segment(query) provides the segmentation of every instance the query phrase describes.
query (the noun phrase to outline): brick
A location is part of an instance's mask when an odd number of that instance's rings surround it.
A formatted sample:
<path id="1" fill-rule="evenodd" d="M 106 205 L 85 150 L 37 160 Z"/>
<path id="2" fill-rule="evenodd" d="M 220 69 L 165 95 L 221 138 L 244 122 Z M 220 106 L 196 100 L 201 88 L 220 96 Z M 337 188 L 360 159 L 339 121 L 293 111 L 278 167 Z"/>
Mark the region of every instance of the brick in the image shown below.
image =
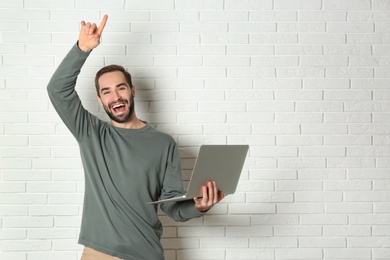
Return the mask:
<path id="1" fill-rule="evenodd" d="M 339 215 L 340 213 L 347 214 L 366 214 L 373 213 L 373 208 L 371 203 L 361 203 L 363 202 L 355 203 L 348 203 L 342 202 L 344 203 L 334 203 L 326 205 L 326 212 L 332 214 L 338 213 Z"/>
<path id="2" fill-rule="evenodd" d="M 269 34 L 262 33 L 258 34 L 253 34 L 249 35 L 251 44 L 293 44 L 298 42 L 298 35 L 293 33 L 285 34 L 280 33 L 274 34 Z M 278 48 L 278 45 L 275 47 Z"/>
<path id="3" fill-rule="evenodd" d="M 0 206 L 0 216 L 28 216 L 28 207 L 26 206 Z"/>
<path id="4" fill-rule="evenodd" d="M 227 46 L 227 54 L 230 55 L 273 55 L 274 53 L 274 46 L 270 45 L 231 45 Z"/>
<path id="5" fill-rule="evenodd" d="M 0 230 L 0 240 L 14 240 L 25 239 L 27 235 L 27 231 L 22 229 L 17 230 L 13 229 L 4 229 Z"/>
<path id="6" fill-rule="evenodd" d="M 132 0 L 130 1 L 126 1 L 126 10 L 173 10 L 174 8 L 174 1 L 172 0 L 165 1 L 163 0 L 155 0 L 146 2 L 139 0 Z"/>
<path id="7" fill-rule="evenodd" d="M 203 248 L 225 248 L 223 249 L 230 248 L 247 248 L 249 244 L 249 239 L 247 238 L 239 238 L 219 237 L 216 237 L 212 238 L 205 238 L 200 241 L 200 246 Z"/>
<path id="8" fill-rule="evenodd" d="M 388 34 L 379 33 L 373 34 L 359 34 L 355 33 L 357 34 L 348 34 L 347 37 L 347 43 L 354 44 L 389 44 L 390 42 L 390 38 Z"/>
<path id="9" fill-rule="evenodd" d="M 373 257 L 380 259 L 385 259 L 390 257 L 390 250 L 388 249 L 373 249 Z"/>
<path id="10" fill-rule="evenodd" d="M 322 145 L 323 143 L 323 138 L 319 136 L 277 136 L 276 139 L 276 144 L 279 146 L 289 145 L 296 146 L 315 146 Z M 304 148 L 299 148 L 300 152 Z"/>
<path id="11" fill-rule="evenodd" d="M 356 0 L 358 1 L 351 0 L 347 0 L 342 2 L 335 0 L 328 0 L 324 1 L 324 9 L 327 10 L 370 10 L 371 8 L 371 1 L 367 0 Z"/>
<path id="12" fill-rule="evenodd" d="M 225 78 L 226 76 L 226 72 L 225 68 L 205 68 L 201 67 L 203 68 L 180 68 L 178 71 L 178 76 L 181 78 Z"/>
<path id="13" fill-rule="evenodd" d="M 295 78 L 293 79 L 300 78 L 323 78 L 325 74 L 325 69 L 323 68 L 285 68 L 281 67 L 283 68 L 277 68 L 276 71 L 276 75 L 280 78 Z"/>
<path id="14" fill-rule="evenodd" d="M 136 33 L 150 33 L 163 32 L 172 33 L 179 32 L 179 23 L 175 22 L 133 22 L 131 25 L 131 32 Z"/>
<path id="15" fill-rule="evenodd" d="M 255 89 L 300 89 L 302 85 L 302 83 L 300 79 L 255 79 L 254 81 L 254 85 Z"/>
<path id="16" fill-rule="evenodd" d="M 0 28 L 3 32 L 5 31 L 9 31 L 11 32 L 16 30 L 19 31 L 28 31 L 28 24 L 27 22 L 19 21 L 15 22 L 11 22 L 1 21 L 0 24 Z"/>
<path id="17" fill-rule="evenodd" d="M 275 142 L 274 137 L 270 136 L 251 136 L 243 135 L 240 135 L 236 136 L 228 136 L 228 143 L 236 144 L 249 143 L 252 145 L 275 145 Z M 242 128 L 242 125 L 238 125 L 238 127 Z"/>
<path id="18" fill-rule="evenodd" d="M 298 43 L 305 44 L 345 44 L 347 39 L 347 37 L 343 34 L 318 33 L 316 34 L 304 34 L 300 35 L 298 42 Z"/>
<path id="19" fill-rule="evenodd" d="M 387 0 L 376 0 L 374 1 L 373 2 L 373 10 L 382 10 L 380 11 L 386 10 L 390 10 L 390 2 Z"/>
<path id="20" fill-rule="evenodd" d="M 324 21 L 328 22 L 330 21 L 334 22 L 339 21 L 347 21 L 347 12 L 343 11 L 326 11 L 322 10 L 320 11 L 300 10 L 299 15 L 299 20 L 304 21 Z M 348 15 L 350 14 L 349 12 Z"/>
<path id="21" fill-rule="evenodd" d="M 77 252 L 50 252 L 52 251 L 47 252 L 41 251 L 43 252 L 29 252 L 28 255 L 28 259 L 31 260 L 49 260 L 53 259 L 62 260 L 77 259 Z"/>
<path id="22" fill-rule="evenodd" d="M 296 11 L 251 11 L 249 16 L 249 20 L 252 21 L 275 21 L 279 22 L 284 21 L 296 21 L 298 16 Z"/>
<path id="23" fill-rule="evenodd" d="M 100 8 L 119 9 L 123 9 L 124 4 L 124 0 L 114 0 L 110 2 L 110 4 L 103 2 L 98 3 L 94 3 L 94 1 L 90 0 L 83 1 L 77 0 L 76 1 L 76 7 L 80 9 L 89 8 L 90 8 L 92 4 L 94 8 Z"/>
<path id="24" fill-rule="evenodd" d="M 366 248 L 377 248 L 386 247 L 389 243 L 390 242 L 388 237 L 369 237 L 371 238 L 365 237 L 350 237 L 352 238 L 348 238 L 348 242 L 351 248 L 357 247 L 357 248 L 361 247 Z"/>
<path id="25" fill-rule="evenodd" d="M 308 147 L 300 147 L 299 150 L 299 156 L 306 157 L 341 157 L 346 155 L 346 149 L 343 147 L 325 147 L 312 146 Z"/>
<path id="26" fill-rule="evenodd" d="M 338 102 L 327 101 L 315 102 L 306 101 L 304 102 L 300 102 L 296 104 L 296 111 L 299 112 L 343 112 L 344 110 L 344 103 L 340 101 Z"/>
<path id="27" fill-rule="evenodd" d="M 345 201 L 350 202 L 358 202 L 356 201 L 365 202 L 371 202 L 375 201 L 380 202 L 384 202 L 388 201 L 390 197 L 390 193 L 387 191 L 349 191 L 351 192 L 346 192 L 346 196 Z"/>
<path id="28" fill-rule="evenodd" d="M 222 10 L 223 8 L 223 0 L 211 1 L 204 0 L 195 2 L 190 0 L 178 0 L 180 1 L 175 1 L 175 9 L 180 10 L 206 10 Z"/>
<path id="29" fill-rule="evenodd" d="M 277 259 L 322 259 L 322 249 L 294 249 L 296 250 L 290 249 L 280 249 L 275 251 Z"/>
<path id="30" fill-rule="evenodd" d="M 326 45 L 328 46 L 324 46 L 324 54 L 329 55 L 352 55 L 351 59 L 353 59 L 356 54 L 356 56 L 363 55 L 371 55 L 372 53 L 372 47 L 369 45 Z"/>
<path id="31" fill-rule="evenodd" d="M 253 128 L 253 133 L 256 134 L 262 134 L 266 135 L 269 134 L 274 135 L 276 134 L 281 135 L 285 135 L 300 134 L 300 129 L 299 125 L 295 124 L 263 124 L 259 125 L 254 125 Z"/>
<path id="32" fill-rule="evenodd" d="M 321 123 L 323 120 L 323 115 L 318 113 L 278 113 L 275 118 L 275 122 L 282 123 Z"/>
<path id="33" fill-rule="evenodd" d="M 157 10 L 151 12 L 150 17 L 152 21 L 198 21 L 199 19 L 199 13 L 196 11 L 190 10 L 178 11 L 180 10 L 170 11 L 161 11 Z M 131 16 L 132 15 L 128 15 L 129 12 L 121 12 L 124 21 L 133 20 Z M 145 16 L 143 20 L 149 20 L 149 12 L 145 12 Z M 141 13 L 139 12 L 135 12 L 134 14 Z"/>
<path id="34" fill-rule="evenodd" d="M 336 226 L 338 227 L 332 226 L 325 226 L 324 229 L 324 236 L 329 237 L 370 237 L 372 234 L 371 228 L 366 226 Z"/>
<path id="35" fill-rule="evenodd" d="M 39 240 L 33 241 L 35 240 L 23 241 L 15 240 L 12 240 L 8 241 L 4 241 L 2 244 L 2 250 L 7 251 L 19 251 L 23 250 L 34 251 L 49 251 L 51 248 L 51 242 L 49 241 L 43 241 Z"/>
<path id="36" fill-rule="evenodd" d="M 203 102 L 199 104 L 199 111 L 202 112 L 244 112 L 246 109 L 245 103 L 233 102 Z"/>
<path id="37" fill-rule="evenodd" d="M 293 193 L 287 192 L 272 192 L 272 194 L 267 193 L 253 192 L 246 194 L 248 204 L 249 203 L 282 203 L 293 202 L 294 198 L 293 197 Z"/>
<path id="38" fill-rule="evenodd" d="M 304 33 L 324 33 L 326 30 L 326 24 L 322 22 L 309 22 L 311 23 L 303 22 L 291 22 L 287 23 L 285 22 L 281 22 L 279 23 L 278 24 L 277 31 L 279 32 L 286 33 L 291 32 L 291 33 L 295 32 Z"/>
<path id="39" fill-rule="evenodd" d="M 301 248 L 345 248 L 346 246 L 346 240 L 343 238 L 299 238 L 299 244 Z"/>
<path id="40" fill-rule="evenodd" d="M 286 203 L 281 204 L 283 203 L 277 205 L 277 211 L 278 213 L 287 214 L 323 214 L 324 212 L 324 206 L 320 204 L 316 203 Z M 281 229 L 281 232 L 285 232 L 285 236 L 287 233 L 291 235 L 291 233 L 286 230 Z M 317 233 L 318 236 L 318 231 L 319 230 L 315 231 L 316 230 L 312 231 Z M 308 236 L 317 236 L 314 234 L 312 234 Z M 299 228 L 304 232 L 304 228 Z"/>
<path id="41" fill-rule="evenodd" d="M 60 205 L 62 206 L 31 206 L 30 209 L 30 215 L 33 216 L 75 216 L 79 215 L 79 207 L 77 206 L 66 206 Z"/>
<path id="42" fill-rule="evenodd" d="M 35 228 L 39 227 L 44 228 L 49 228 L 53 227 L 53 218 L 51 217 L 16 217 L 12 218 L 5 218 L 4 221 L 4 227 L 9 228 Z"/>
<path id="43" fill-rule="evenodd" d="M 229 260 L 244 260 L 264 259 L 270 259 L 268 260 L 274 259 L 274 254 L 273 250 L 261 249 L 230 249 L 226 250 L 226 259 Z"/>
<path id="44" fill-rule="evenodd" d="M 328 167 L 335 168 L 345 167 L 348 168 L 373 168 L 375 163 L 373 158 L 355 157 L 349 157 L 347 158 L 328 158 L 327 163 Z"/>
<path id="45" fill-rule="evenodd" d="M 298 57 L 287 57 L 269 56 L 264 56 L 260 57 L 253 57 L 251 60 L 251 66 L 255 67 L 270 66 L 280 67 L 281 66 L 298 66 Z"/>
<path id="46" fill-rule="evenodd" d="M 306 45 L 302 44 L 296 45 L 282 44 L 284 45 L 276 45 L 275 48 L 275 53 L 278 55 L 321 55 L 323 52 L 323 47 L 318 45 Z"/>
<path id="47" fill-rule="evenodd" d="M 202 33 L 200 36 L 200 42 L 203 44 L 227 44 L 231 45 L 242 44 L 248 44 L 249 42 L 249 37 L 247 34 L 233 33 L 215 33 L 211 34 L 207 33 Z"/>
<path id="48" fill-rule="evenodd" d="M 255 238 L 251 238 L 251 244 L 252 248 L 295 248 L 298 246 L 297 239 L 293 238 L 283 237 L 253 237 Z"/>
<path id="49" fill-rule="evenodd" d="M 226 91 L 225 92 L 225 99 L 228 101 L 245 101 L 272 100 L 274 99 L 274 95 L 273 91 L 269 90 L 238 90 L 240 91 L 234 90 L 228 90 Z"/>
<path id="50" fill-rule="evenodd" d="M 27 184 L 27 191 L 30 193 L 73 193 L 77 191 L 76 188 L 76 183 L 46 182 L 36 182 L 32 183 Z"/>
<path id="51" fill-rule="evenodd" d="M 348 129 L 346 124 L 329 124 L 331 123 L 323 124 L 318 124 L 314 123 L 316 124 L 305 124 L 301 126 L 301 130 L 303 134 L 337 134 L 335 135 L 347 134 Z"/>
<path id="52" fill-rule="evenodd" d="M 226 1 L 225 2 L 225 8 L 228 10 L 271 10 L 273 4 L 271 0 L 260 1 L 252 0 L 228 0 Z"/>
<path id="53" fill-rule="evenodd" d="M 299 169 L 298 172 L 299 179 L 306 180 L 304 179 L 313 180 L 319 179 L 322 180 L 333 179 L 342 180 L 346 179 L 346 172 L 345 170 L 335 169 L 317 169 L 313 170 L 309 169 Z"/>
<path id="54" fill-rule="evenodd" d="M 26 0 L 24 3 L 26 8 L 33 8 L 52 9 L 70 9 L 74 7 L 74 3 L 72 2 L 55 2 L 48 0 Z M 18 2 L 20 1 L 16 1 L 14 2 Z"/>
<path id="55" fill-rule="evenodd" d="M 388 221 L 388 219 L 390 216 L 389 214 L 381 214 L 377 215 L 367 214 L 353 214 L 355 215 L 350 215 L 350 224 L 355 225 L 387 225 Z"/>
<path id="56" fill-rule="evenodd" d="M 50 43 L 52 39 L 51 34 L 47 33 L 20 33 L 8 32 L 10 33 L 5 32 L 4 34 L 3 32 L 3 43 L 9 44 L 26 43 Z"/>
<path id="57" fill-rule="evenodd" d="M 325 114 L 324 117 L 324 122 L 329 123 L 368 123 L 372 122 L 371 114 L 365 113 L 358 114 L 356 113 L 332 113 L 330 114 Z"/>
<path id="58" fill-rule="evenodd" d="M 194 258 L 202 260 L 202 259 L 206 260 L 207 259 L 223 259 L 225 255 L 225 250 L 221 250 L 209 249 L 211 250 L 205 249 L 182 249 L 177 251 L 177 259 L 188 259 L 188 256 L 194 257 Z M 166 257 L 166 259 L 174 259 L 175 256 L 169 256 L 171 257 Z"/>
<path id="59" fill-rule="evenodd" d="M 32 229 L 28 230 L 28 238 L 31 239 L 64 239 L 71 238 L 73 239 L 77 237 L 77 233 L 75 229 L 41 229 L 37 228 L 39 229 Z"/>
<path id="60" fill-rule="evenodd" d="M 239 216 L 241 215 L 231 215 L 225 216 L 222 219 L 218 216 L 206 215 L 204 218 L 204 225 L 207 226 L 238 226 L 236 225 L 245 226 L 249 226 L 250 224 L 250 217 L 245 215 Z"/>
<path id="61" fill-rule="evenodd" d="M 371 182 L 369 181 L 353 181 L 349 180 L 347 181 L 343 181 L 337 180 L 339 181 L 328 181 L 324 182 L 324 188 L 325 190 L 336 191 L 366 191 L 371 190 L 372 186 Z"/>
<path id="62" fill-rule="evenodd" d="M 340 202 L 343 200 L 343 196 L 342 192 L 336 192 L 316 191 L 300 191 L 295 194 L 295 201 L 298 202 L 306 202 L 304 203 L 311 202 L 332 202 L 332 203 L 336 202 Z"/>
<path id="63" fill-rule="evenodd" d="M 348 248 L 342 249 L 337 248 L 330 250 L 328 249 L 324 250 L 324 257 L 331 259 L 340 259 L 341 256 L 342 258 L 343 259 L 367 259 L 371 258 L 371 250 L 367 249 L 360 249 Z"/>
<path id="64" fill-rule="evenodd" d="M 270 33 L 275 32 L 277 31 L 277 27 L 276 23 L 263 23 L 245 22 L 235 23 L 233 22 L 229 24 L 229 32 L 238 33 L 263 33 L 267 32 Z"/>
<path id="65" fill-rule="evenodd" d="M 328 32 L 333 33 L 373 33 L 374 31 L 374 24 L 372 23 L 329 23 L 327 27 Z"/>

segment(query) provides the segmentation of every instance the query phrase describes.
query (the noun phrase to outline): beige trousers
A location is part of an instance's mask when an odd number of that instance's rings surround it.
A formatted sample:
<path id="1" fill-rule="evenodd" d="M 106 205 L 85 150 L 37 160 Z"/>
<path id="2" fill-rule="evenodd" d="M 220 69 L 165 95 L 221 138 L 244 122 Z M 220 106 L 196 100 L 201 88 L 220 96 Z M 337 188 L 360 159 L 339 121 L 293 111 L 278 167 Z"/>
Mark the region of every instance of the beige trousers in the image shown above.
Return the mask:
<path id="1" fill-rule="evenodd" d="M 117 257 L 111 256 L 95 250 L 88 247 L 84 247 L 84 250 L 82 254 L 81 260 L 123 260 Z"/>

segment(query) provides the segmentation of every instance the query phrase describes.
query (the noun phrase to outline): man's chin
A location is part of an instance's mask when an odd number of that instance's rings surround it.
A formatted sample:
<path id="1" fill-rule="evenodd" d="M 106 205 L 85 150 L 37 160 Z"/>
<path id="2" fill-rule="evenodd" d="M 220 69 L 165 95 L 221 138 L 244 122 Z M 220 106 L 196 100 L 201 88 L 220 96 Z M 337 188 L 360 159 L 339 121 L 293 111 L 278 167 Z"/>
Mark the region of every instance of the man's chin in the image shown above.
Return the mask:
<path id="1" fill-rule="evenodd" d="M 107 113 L 107 114 L 111 120 L 116 122 L 117 123 L 125 123 L 129 121 L 130 121 L 131 115 L 130 113 L 126 113 L 126 114 L 120 116 L 116 116 L 111 113 Z"/>

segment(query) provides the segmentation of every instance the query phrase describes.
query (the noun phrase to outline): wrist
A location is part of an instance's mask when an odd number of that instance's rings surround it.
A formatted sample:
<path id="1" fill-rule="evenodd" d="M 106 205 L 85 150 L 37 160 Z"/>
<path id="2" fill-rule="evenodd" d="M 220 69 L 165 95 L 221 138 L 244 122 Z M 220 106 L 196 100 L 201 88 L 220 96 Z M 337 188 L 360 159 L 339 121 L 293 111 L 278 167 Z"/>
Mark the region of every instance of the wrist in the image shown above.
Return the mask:
<path id="1" fill-rule="evenodd" d="M 88 53 L 92 51 L 93 50 L 89 48 L 80 44 L 78 40 L 77 44 L 78 48 L 82 51 L 86 53 Z"/>

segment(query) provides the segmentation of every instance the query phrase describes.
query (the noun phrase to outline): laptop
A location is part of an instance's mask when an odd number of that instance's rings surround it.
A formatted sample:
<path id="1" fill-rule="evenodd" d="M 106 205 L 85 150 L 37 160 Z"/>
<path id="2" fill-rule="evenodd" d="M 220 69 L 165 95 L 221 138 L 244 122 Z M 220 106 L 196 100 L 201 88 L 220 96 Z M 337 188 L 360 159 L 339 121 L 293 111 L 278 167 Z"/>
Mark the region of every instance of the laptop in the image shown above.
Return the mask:
<path id="1" fill-rule="evenodd" d="M 174 202 L 188 200 L 202 196 L 201 189 L 202 185 L 211 180 L 215 181 L 219 190 L 224 192 L 225 196 L 234 193 L 236 189 L 241 173 L 247 154 L 250 145 L 201 145 L 199 152 L 190 180 L 186 194 L 180 196 L 147 203 L 148 204 L 155 204 L 167 202 Z"/>

